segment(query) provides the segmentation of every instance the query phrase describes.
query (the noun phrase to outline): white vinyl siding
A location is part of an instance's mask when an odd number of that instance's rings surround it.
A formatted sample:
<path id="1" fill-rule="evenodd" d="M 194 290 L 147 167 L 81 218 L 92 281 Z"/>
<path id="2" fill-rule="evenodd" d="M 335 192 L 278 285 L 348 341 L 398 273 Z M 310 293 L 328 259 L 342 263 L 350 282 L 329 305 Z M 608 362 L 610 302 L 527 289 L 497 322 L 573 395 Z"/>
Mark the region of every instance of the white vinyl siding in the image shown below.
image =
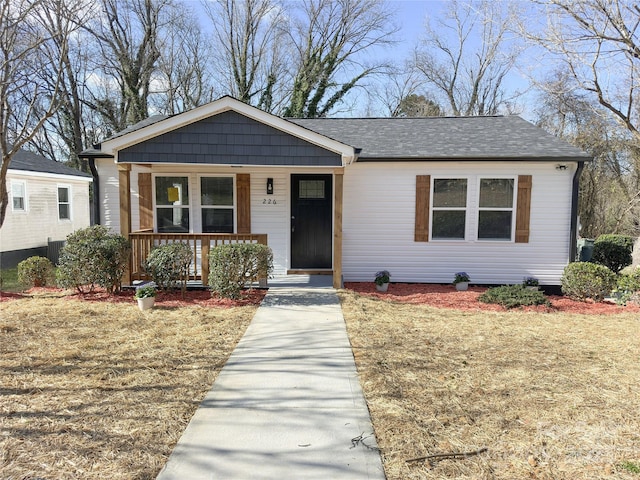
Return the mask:
<path id="1" fill-rule="evenodd" d="M 89 179 L 74 179 L 70 176 L 64 176 L 34 172 L 29 172 L 10 169 L 7 176 L 8 186 L 15 182 L 25 184 L 25 203 L 26 211 L 14 212 L 13 209 L 8 209 L 4 224 L 0 230 L 0 251 L 6 252 L 36 248 L 46 246 L 48 240 L 55 241 L 63 240 L 76 229 L 88 227 L 90 223 L 89 194 Z M 58 221 L 58 188 L 62 181 L 70 187 L 71 220 Z"/>
<path id="2" fill-rule="evenodd" d="M 373 281 L 374 272 L 384 269 L 391 271 L 393 282 L 451 283 L 455 272 L 466 271 L 471 275 L 473 282 L 488 284 L 521 283 L 524 276 L 534 276 L 540 279 L 542 284 L 559 284 L 563 269 L 568 264 L 572 179 L 575 168 L 574 163 L 565 171 L 557 171 L 554 164 L 530 162 L 396 162 L 363 163 L 354 163 L 345 169 L 344 183 L 343 234 L 343 273 L 345 281 Z M 517 178 L 518 175 L 532 175 L 530 238 L 528 243 L 478 240 L 479 178 Z M 468 213 L 465 229 L 466 241 L 440 241 L 414 242 L 416 175 L 429 175 L 433 178 L 469 178 Z"/>

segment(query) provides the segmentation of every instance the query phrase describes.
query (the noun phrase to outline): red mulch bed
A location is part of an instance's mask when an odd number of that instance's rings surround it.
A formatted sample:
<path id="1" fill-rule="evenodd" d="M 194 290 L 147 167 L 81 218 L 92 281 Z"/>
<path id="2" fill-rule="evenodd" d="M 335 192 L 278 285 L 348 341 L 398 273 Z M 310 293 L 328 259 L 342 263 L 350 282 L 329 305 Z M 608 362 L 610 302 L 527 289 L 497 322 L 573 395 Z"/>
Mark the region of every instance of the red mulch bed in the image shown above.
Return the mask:
<path id="1" fill-rule="evenodd" d="M 239 300 L 233 300 L 212 296 L 211 291 L 204 290 L 187 290 L 183 296 L 180 291 L 174 292 L 158 292 L 155 303 L 156 307 L 175 308 L 189 306 L 195 306 L 225 308 L 249 305 L 259 305 L 266 294 L 266 289 L 252 289 L 243 291 Z M 72 293 L 62 298 L 69 299 L 74 299 L 92 302 L 128 303 L 135 304 L 134 290 L 126 290 L 109 296 L 104 290 L 97 290 L 91 293 Z M 20 298 L 34 296 L 44 296 L 48 294 L 59 296 L 63 290 L 52 288 L 33 288 L 21 294 L 17 293 L 0 292 L 0 302 Z"/>
<path id="2" fill-rule="evenodd" d="M 475 311 L 506 311 L 507 309 L 499 305 L 480 302 L 477 298 L 488 288 L 482 287 L 471 287 L 466 291 L 457 291 L 453 285 L 391 283 L 387 292 L 378 292 L 372 282 L 351 283 L 347 281 L 345 288 L 367 296 L 404 303 L 425 304 L 435 307 Z M 600 303 L 575 301 L 563 296 L 553 295 L 547 297 L 552 304 L 551 308 L 543 306 L 522 307 L 517 310 L 540 312 L 555 312 L 589 314 L 607 314 L 640 312 L 640 305 L 630 303 L 625 307 L 605 302 Z"/>

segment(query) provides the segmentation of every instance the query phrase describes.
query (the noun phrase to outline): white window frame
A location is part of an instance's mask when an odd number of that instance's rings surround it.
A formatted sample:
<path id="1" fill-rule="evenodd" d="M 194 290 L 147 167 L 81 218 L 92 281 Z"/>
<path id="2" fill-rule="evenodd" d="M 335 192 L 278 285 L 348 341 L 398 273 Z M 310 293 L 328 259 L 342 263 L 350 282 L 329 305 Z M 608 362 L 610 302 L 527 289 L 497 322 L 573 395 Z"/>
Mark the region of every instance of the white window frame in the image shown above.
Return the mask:
<path id="1" fill-rule="evenodd" d="M 438 176 L 432 176 L 430 188 L 429 215 L 429 238 L 434 242 L 464 242 L 468 241 L 469 212 L 471 208 L 470 203 L 470 176 L 446 175 L 440 175 Z M 434 206 L 435 190 L 435 185 L 437 180 L 465 180 L 467 183 L 467 187 L 466 198 L 464 207 L 438 207 Z M 464 211 L 465 215 L 464 238 L 447 238 L 435 237 L 433 231 L 433 220 L 435 211 Z"/>
<path id="2" fill-rule="evenodd" d="M 518 177 L 511 175 L 506 176 L 502 175 L 494 175 L 490 176 L 486 175 L 478 175 L 476 187 L 477 187 L 477 212 L 475 212 L 476 224 L 476 230 L 475 234 L 478 242 L 490 242 L 511 243 L 515 242 L 515 230 L 517 205 Z M 482 180 L 494 180 L 499 179 L 513 180 L 513 188 L 511 206 L 510 208 L 504 207 L 481 207 L 480 204 L 481 184 Z M 480 238 L 480 211 L 506 211 L 511 212 L 511 233 L 510 238 Z"/>
<path id="3" fill-rule="evenodd" d="M 58 184 L 56 189 L 57 205 L 57 214 L 59 222 L 68 222 L 72 221 L 72 189 L 71 185 L 67 184 Z M 68 205 L 68 218 L 62 218 L 60 215 L 60 206 L 64 204 Z M 61 202 L 60 197 L 60 189 L 67 189 L 68 202 Z"/>
<path id="4" fill-rule="evenodd" d="M 162 208 L 177 207 L 174 205 L 158 205 L 156 201 L 156 179 L 164 177 L 172 177 L 187 178 L 187 186 L 189 190 L 189 203 L 186 205 L 180 205 L 179 208 L 187 208 L 189 213 L 188 217 L 189 219 L 189 234 L 194 232 L 193 214 L 194 206 L 193 208 L 194 201 L 192 189 L 192 175 L 183 173 L 171 172 L 163 173 L 154 173 L 152 176 L 152 192 L 153 206 L 154 228 L 154 232 L 159 233 L 158 224 L 159 216 L 157 212 L 157 208 Z M 165 233 L 171 234 L 171 232 L 160 232 Z"/>
<path id="5" fill-rule="evenodd" d="M 232 210 L 233 224 L 233 233 L 237 233 L 237 191 L 236 174 L 217 174 L 213 173 L 211 174 L 202 174 L 198 175 L 197 180 L 199 211 L 200 232 L 204 230 L 204 226 L 202 223 L 202 210 L 207 209 L 228 209 Z M 218 206 L 214 205 L 202 205 L 202 178 L 232 178 L 232 189 L 233 201 L 231 206 L 223 205 Z"/>
<path id="6" fill-rule="evenodd" d="M 11 180 L 11 198 L 12 212 L 19 213 L 26 213 L 28 209 L 27 200 L 27 194 L 26 181 L 22 180 Z M 15 208 L 14 199 L 16 197 L 14 194 L 18 185 L 22 187 L 22 192 L 23 208 Z"/>

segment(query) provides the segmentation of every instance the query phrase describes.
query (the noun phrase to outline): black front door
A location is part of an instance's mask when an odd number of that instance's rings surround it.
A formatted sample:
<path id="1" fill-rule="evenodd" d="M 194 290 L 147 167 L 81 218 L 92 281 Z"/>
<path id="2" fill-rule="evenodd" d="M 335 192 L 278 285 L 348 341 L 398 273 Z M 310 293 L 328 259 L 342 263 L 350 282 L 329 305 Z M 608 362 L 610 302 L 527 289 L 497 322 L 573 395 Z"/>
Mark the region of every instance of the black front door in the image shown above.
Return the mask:
<path id="1" fill-rule="evenodd" d="M 296 174 L 291 177 L 292 188 L 291 215 L 291 264 L 293 269 L 332 269 L 332 174 Z"/>

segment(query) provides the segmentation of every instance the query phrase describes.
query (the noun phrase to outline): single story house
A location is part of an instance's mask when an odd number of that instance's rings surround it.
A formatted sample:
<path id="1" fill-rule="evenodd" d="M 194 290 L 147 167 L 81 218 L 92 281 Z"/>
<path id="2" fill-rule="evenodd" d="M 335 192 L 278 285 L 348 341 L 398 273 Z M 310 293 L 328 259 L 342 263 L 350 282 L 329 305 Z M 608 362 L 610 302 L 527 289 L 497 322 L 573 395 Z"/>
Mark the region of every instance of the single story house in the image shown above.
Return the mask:
<path id="1" fill-rule="evenodd" d="M 524 276 L 536 276 L 542 285 L 558 285 L 565 265 L 575 257 L 578 183 L 585 162 L 592 160 L 587 154 L 516 116 L 404 118 L 348 118 L 284 119 L 225 96 L 221 99 L 175 116 L 154 116 L 111 137 L 83 153 L 93 168 L 99 222 L 132 239 L 134 251 L 129 280 L 139 274 L 139 264 L 154 244 L 170 241 L 189 241 L 196 251 L 193 278 L 206 280 L 208 272 L 205 259 L 210 248 L 221 242 L 248 241 L 267 243 L 274 252 L 275 274 L 321 273 L 332 274 L 335 287 L 346 281 L 373 281 L 376 270 L 390 270 L 393 282 L 451 283 L 455 272 L 466 271 L 475 284 L 521 283 Z"/>
<path id="2" fill-rule="evenodd" d="M 8 169 L 6 178 L 9 202 L 4 223 L 0 229 L 0 264 L 2 268 L 11 268 L 30 256 L 48 256 L 49 245 L 64 241 L 69 234 L 76 230 L 90 226 L 90 199 L 89 186 L 92 181 L 92 176 L 46 158 L 36 153 L 21 149 L 13 157 Z M 52 255 L 53 260 L 57 260 L 57 255 Z"/>

